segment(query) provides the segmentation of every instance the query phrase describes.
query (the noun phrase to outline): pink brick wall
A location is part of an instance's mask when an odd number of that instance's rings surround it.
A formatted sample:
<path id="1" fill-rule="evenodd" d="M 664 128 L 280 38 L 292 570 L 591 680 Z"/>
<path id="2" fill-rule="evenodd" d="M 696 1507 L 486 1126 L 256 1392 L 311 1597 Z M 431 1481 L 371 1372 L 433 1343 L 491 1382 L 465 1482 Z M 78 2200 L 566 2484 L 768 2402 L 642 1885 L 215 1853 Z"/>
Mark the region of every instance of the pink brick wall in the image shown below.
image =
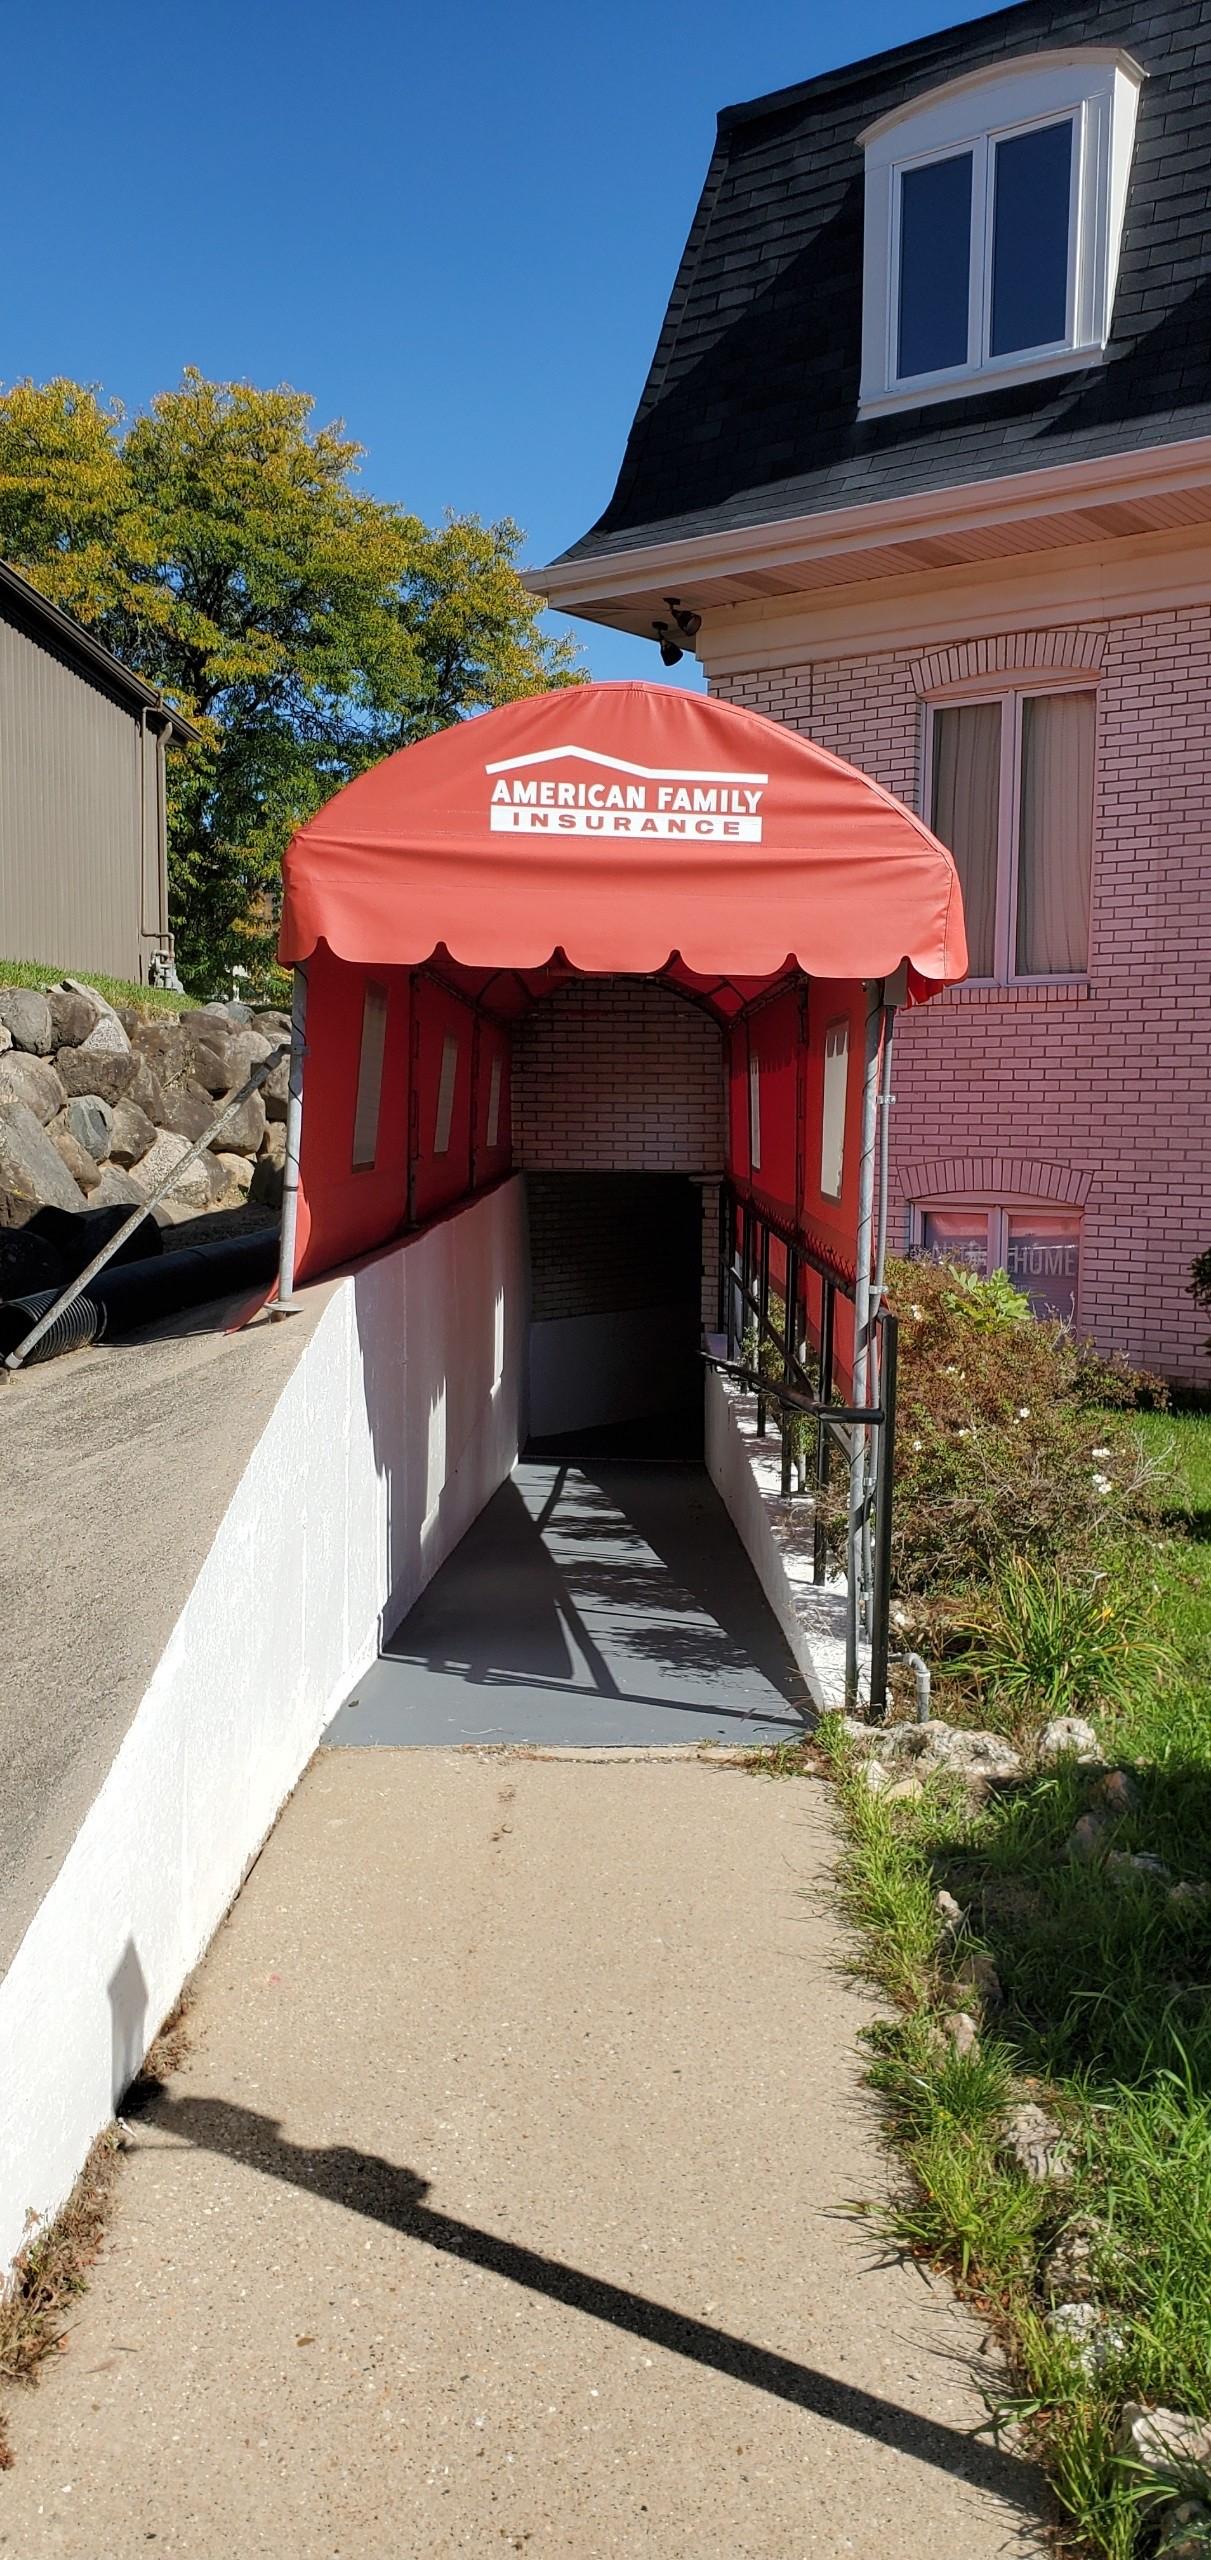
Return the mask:
<path id="1" fill-rule="evenodd" d="M 1045 988 L 960 988 L 898 1022 L 892 1148 L 898 1229 L 910 1198 L 1069 1202 L 1083 1209 L 1079 1322 L 1099 1341 L 1172 1378 L 1207 1383 L 1206 1322 L 1186 1293 L 1189 1261 L 1211 1243 L 1211 1007 L 1211 608 L 1150 612 L 1070 634 L 1015 634 L 948 653 L 903 650 L 779 669 L 716 684 L 727 697 L 791 722 L 917 806 L 924 708 L 919 690 L 1010 665 L 1100 666 L 1091 956 L 1089 984 Z"/>

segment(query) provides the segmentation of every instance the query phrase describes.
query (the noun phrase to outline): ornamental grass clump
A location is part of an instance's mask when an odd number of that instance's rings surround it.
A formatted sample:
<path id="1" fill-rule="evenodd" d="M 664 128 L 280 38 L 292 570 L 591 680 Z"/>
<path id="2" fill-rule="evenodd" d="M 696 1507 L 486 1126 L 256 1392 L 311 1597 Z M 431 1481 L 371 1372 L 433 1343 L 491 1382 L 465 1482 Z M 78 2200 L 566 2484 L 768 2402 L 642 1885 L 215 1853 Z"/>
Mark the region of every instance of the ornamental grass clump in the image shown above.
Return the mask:
<path id="1" fill-rule="evenodd" d="M 1164 1647 L 1145 1631 L 1139 1586 L 1134 1579 L 1094 1569 L 1078 1580 L 1054 1565 L 1014 1554 L 997 1567 L 987 1601 L 979 1612 L 957 1622 L 959 1635 L 967 1640 L 951 1658 L 956 1671 L 969 1671 L 996 1696 L 1001 1721 L 1017 1732 L 1053 1717 L 1099 1708 L 1127 1706 L 1145 1673 L 1161 1671 L 1168 1658 Z"/>
<path id="2" fill-rule="evenodd" d="M 1157 1511 L 1157 1470 L 1125 1416 L 1131 1407 L 1164 1392 L 1117 1361 L 1104 1359 L 1058 1322 L 1036 1322 L 1003 1274 L 987 1281 L 935 1264 L 892 1260 L 887 1271 L 887 1300 L 900 1321 L 900 1375 L 893 1564 L 894 1588 L 907 1607 L 989 1590 L 1013 1558 L 1058 1565 L 1078 1585 L 1117 1552 L 1120 1556 Z M 919 1622 L 932 1623 L 928 1605 Z"/>

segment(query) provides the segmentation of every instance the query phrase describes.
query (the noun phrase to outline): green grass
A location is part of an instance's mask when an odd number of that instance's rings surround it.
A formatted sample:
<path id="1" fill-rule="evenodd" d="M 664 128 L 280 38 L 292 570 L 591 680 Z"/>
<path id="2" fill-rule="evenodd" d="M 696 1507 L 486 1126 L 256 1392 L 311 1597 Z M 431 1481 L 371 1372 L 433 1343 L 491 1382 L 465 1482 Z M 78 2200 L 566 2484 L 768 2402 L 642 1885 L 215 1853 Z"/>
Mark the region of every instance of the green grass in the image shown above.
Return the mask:
<path id="1" fill-rule="evenodd" d="M 1114 1847 L 1159 1855 L 1170 1878 L 1123 1877 L 1063 1854 L 1075 1820 L 1090 1802 L 1091 1777 L 1070 1763 L 1037 1773 L 974 1810 L 952 1784 L 933 1783 L 922 1800 L 891 1805 L 870 1793 L 834 1729 L 832 1740 L 848 1834 L 844 1891 L 871 1973 L 891 1995 L 900 2013 L 872 2035 L 872 2075 L 910 2172 L 888 2224 L 901 2245 L 944 2267 L 990 2313 L 1006 2347 L 1012 2406 L 1028 2428 L 1084 2551 L 1123 2560 L 1140 2550 L 1140 2482 L 1114 2456 L 1121 2403 L 1131 2397 L 1211 2416 L 1211 1889 L 1211 1776 L 1211 1416 L 1144 1416 L 1134 1426 L 1163 1470 L 1165 1529 L 1133 1561 L 1152 1630 L 1165 1640 L 1167 1659 L 1145 1653 L 1140 1675 L 1100 1724 L 1105 1759 L 1131 1772 L 1135 1800 L 1114 1834 Z M 1086 2233 L 1096 2294 L 1114 2321 L 1118 2341 L 1093 2380 L 1046 2324 L 1046 2262 L 1067 2223 Z M 940 2027 L 947 2008 L 972 2005 L 953 1985 L 956 1955 L 940 1940 L 933 1897 L 944 1886 L 966 1914 L 966 1944 L 991 1956 L 1005 1997 L 971 2056 L 957 2056 Z M 998 2126 L 1009 2091 L 1044 2097 L 1068 2133 L 1072 2178 L 1061 2190 L 1032 2186 L 997 2153 Z M 1193 1888 L 1174 1905 L 1171 1881 Z"/>
<path id="2" fill-rule="evenodd" d="M 196 999 L 75 967 L 56 967 L 45 963 L 0 960 L 0 986 L 21 986 L 43 990 L 70 974 L 93 987 L 112 1004 L 135 1006 L 148 1012 L 175 1012 Z"/>

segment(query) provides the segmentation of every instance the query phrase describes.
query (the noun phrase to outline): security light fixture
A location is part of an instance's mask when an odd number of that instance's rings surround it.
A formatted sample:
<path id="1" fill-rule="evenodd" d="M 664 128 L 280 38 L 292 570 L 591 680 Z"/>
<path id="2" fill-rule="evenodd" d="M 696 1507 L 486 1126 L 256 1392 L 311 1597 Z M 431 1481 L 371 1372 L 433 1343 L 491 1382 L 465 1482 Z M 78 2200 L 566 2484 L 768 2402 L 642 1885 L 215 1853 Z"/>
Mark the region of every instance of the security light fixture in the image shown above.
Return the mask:
<path id="1" fill-rule="evenodd" d="M 652 628 L 653 634 L 659 646 L 662 663 L 670 669 L 680 663 L 684 654 L 682 649 L 670 635 L 670 629 L 668 623 L 662 620 L 653 623 Z"/>
<path id="2" fill-rule="evenodd" d="M 684 639 L 693 641 L 701 627 L 701 616 L 691 610 L 682 608 L 679 598 L 667 595 L 664 600 L 669 609 L 677 629 Z"/>

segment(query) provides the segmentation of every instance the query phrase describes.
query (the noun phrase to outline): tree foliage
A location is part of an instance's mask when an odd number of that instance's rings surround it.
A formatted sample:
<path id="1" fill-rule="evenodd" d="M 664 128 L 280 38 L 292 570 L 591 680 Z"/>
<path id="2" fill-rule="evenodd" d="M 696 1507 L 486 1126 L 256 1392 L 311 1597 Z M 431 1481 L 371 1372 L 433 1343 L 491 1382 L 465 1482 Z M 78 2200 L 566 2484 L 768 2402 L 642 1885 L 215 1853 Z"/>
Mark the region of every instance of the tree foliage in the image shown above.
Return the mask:
<path id="1" fill-rule="evenodd" d="M 280 855 L 293 829 L 366 764 L 470 713 L 579 679 L 574 642 L 547 638 L 515 568 L 520 528 L 452 514 L 436 528 L 358 486 L 362 449 L 336 425 L 314 426 L 312 399 L 297 391 L 209 381 L 193 370 L 128 424 L 120 405 L 71 380 L 19 384 L 0 396 L 0 552 L 199 725 L 202 743 L 170 758 L 170 885 L 179 956 L 187 976 L 210 981 L 238 959 L 254 970 L 271 948 Z"/>

